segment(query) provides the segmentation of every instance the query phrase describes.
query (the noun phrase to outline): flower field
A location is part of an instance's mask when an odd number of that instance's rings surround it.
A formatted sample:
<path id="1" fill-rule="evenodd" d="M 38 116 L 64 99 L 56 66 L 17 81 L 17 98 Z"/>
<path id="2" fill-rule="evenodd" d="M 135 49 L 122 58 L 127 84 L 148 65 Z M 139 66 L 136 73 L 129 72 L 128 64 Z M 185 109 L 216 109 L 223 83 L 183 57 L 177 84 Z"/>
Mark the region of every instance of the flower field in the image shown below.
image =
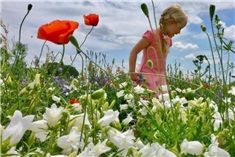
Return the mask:
<path id="1" fill-rule="evenodd" d="M 82 46 L 93 29 L 99 24 L 99 15 L 95 14 L 84 15 L 84 24 L 91 29 L 82 43 L 78 43 L 73 33 L 79 28 L 79 23 L 75 21 L 63 20 L 55 20 L 38 28 L 38 40 L 45 40 L 42 51 L 46 42 L 52 42 L 61 46 L 61 55 L 60 62 L 55 62 L 48 52 L 48 58 L 43 65 L 39 65 L 40 57 L 33 60 L 34 66 L 28 68 L 24 59 L 27 54 L 27 45 L 22 43 L 20 38 L 10 49 L 6 38 L 7 28 L 1 20 L 1 60 L 0 86 L 1 90 L 1 123 L 0 127 L 1 147 L 1 156 L 52 157 L 183 157 L 235 157 L 235 82 L 231 73 L 235 67 L 233 62 L 224 63 L 221 55 L 223 51 L 226 56 L 234 52 L 234 41 L 228 41 L 224 39 L 219 17 L 214 15 L 215 6 L 211 5 L 209 9 L 212 31 L 217 30 L 214 37 L 209 36 L 206 27 L 202 25 L 201 29 L 208 38 L 210 46 L 216 48 L 211 50 L 212 56 L 219 55 L 220 63 L 209 63 L 206 55 L 200 55 L 193 61 L 196 68 L 191 78 L 182 72 L 179 65 L 169 65 L 166 71 L 168 86 L 162 86 L 158 91 L 169 91 L 168 93 L 156 96 L 154 92 L 141 85 L 142 81 L 133 84 L 128 74 L 123 71 L 122 66 L 114 69 L 112 64 L 106 64 L 104 54 L 91 52 L 83 53 Z M 70 41 L 78 53 L 73 60 L 78 56 L 82 58 L 82 71 L 77 71 L 72 65 L 65 65 L 62 58 L 66 52 L 66 45 Z M 148 7 L 142 3 L 141 8 L 144 14 L 148 17 Z M 29 4 L 27 13 L 23 19 L 22 25 L 33 6 Z M 200 64 L 207 61 L 208 65 L 204 70 Z M 19 28 L 19 34 L 21 35 L 22 24 Z M 212 38 L 220 42 L 211 42 Z M 219 67 L 222 72 L 217 72 Z"/>

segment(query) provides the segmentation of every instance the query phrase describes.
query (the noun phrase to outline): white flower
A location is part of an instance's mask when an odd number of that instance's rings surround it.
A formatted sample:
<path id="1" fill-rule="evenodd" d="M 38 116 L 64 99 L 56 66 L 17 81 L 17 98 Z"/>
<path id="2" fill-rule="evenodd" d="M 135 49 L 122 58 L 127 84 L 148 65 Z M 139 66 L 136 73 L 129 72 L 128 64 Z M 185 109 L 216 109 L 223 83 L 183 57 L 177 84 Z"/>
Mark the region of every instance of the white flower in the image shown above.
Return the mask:
<path id="1" fill-rule="evenodd" d="M 39 138 L 40 141 L 43 142 L 48 138 L 48 134 L 47 130 L 48 128 L 47 121 L 45 120 L 41 120 L 33 122 L 30 128 L 28 129 L 30 130 L 34 132 L 35 132 L 35 137 Z"/>
<path id="2" fill-rule="evenodd" d="M 118 92 L 117 91 L 116 95 L 119 99 L 121 97 L 124 96 L 124 90 L 122 90 Z"/>
<path id="3" fill-rule="evenodd" d="M 108 133 L 110 141 L 112 142 L 118 147 L 122 154 L 122 156 L 126 156 L 126 154 L 129 148 L 131 148 L 134 144 L 134 140 L 135 138 L 133 134 L 132 130 L 128 130 L 125 132 L 121 132 L 113 128 L 109 130 Z"/>
<path id="4" fill-rule="evenodd" d="M 160 147 L 157 151 L 156 154 L 157 155 L 153 157 L 177 157 L 174 153 L 166 149 L 165 148 L 165 144 L 164 144 L 161 146 Z"/>
<path id="5" fill-rule="evenodd" d="M 81 103 L 76 103 L 72 104 L 72 106 L 73 107 L 75 111 L 81 112 L 82 110 L 82 105 L 79 104 Z"/>
<path id="6" fill-rule="evenodd" d="M 9 155 L 11 157 L 21 157 L 21 155 L 14 149 L 16 149 L 15 145 L 14 147 L 10 147 L 12 148 L 5 154 L 9 154 L 4 156 L 7 156 Z"/>
<path id="7" fill-rule="evenodd" d="M 235 86 L 234 86 L 230 88 L 232 89 L 227 92 L 235 96 Z"/>
<path id="8" fill-rule="evenodd" d="M 143 143 L 140 139 L 141 138 L 137 138 L 135 142 L 135 146 L 139 149 L 142 149 L 145 145 Z"/>
<path id="9" fill-rule="evenodd" d="M 170 99 L 169 94 L 167 93 L 163 93 L 165 94 L 160 94 L 159 97 L 159 101 L 169 101 Z"/>
<path id="10" fill-rule="evenodd" d="M 224 103 L 231 103 L 231 98 L 225 98 L 223 99 Z"/>
<path id="11" fill-rule="evenodd" d="M 110 109 L 106 111 L 105 114 L 102 118 L 98 120 L 98 123 L 101 123 L 101 126 L 108 126 L 110 123 L 116 121 L 114 122 L 119 122 L 119 117 L 118 119 L 119 113 L 118 111 L 114 111 L 111 109 Z"/>
<path id="12" fill-rule="evenodd" d="M 64 109 L 64 108 L 60 106 L 61 107 L 57 108 L 56 104 L 52 104 L 51 108 L 46 107 L 46 111 L 43 115 L 44 119 L 47 120 L 48 125 L 52 127 L 56 126 L 61 118 L 62 118 L 62 113 Z"/>
<path id="13" fill-rule="evenodd" d="M 168 86 L 167 85 L 163 85 L 160 87 L 160 91 L 163 92 L 167 92 L 168 90 Z"/>
<path id="14" fill-rule="evenodd" d="M 128 108 L 128 106 L 130 105 L 126 104 L 121 104 L 120 107 L 121 112 L 123 110 L 129 109 Z"/>
<path id="15" fill-rule="evenodd" d="M 134 92 L 137 94 L 143 94 L 145 90 L 145 89 L 138 85 L 135 87 L 134 88 Z"/>
<path id="16" fill-rule="evenodd" d="M 154 106 L 155 107 L 158 109 L 158 108 L 162 108 L 164 106 L 158 101 L 160 100 L 154 97 L 152 100 L 152 102 Z M 154 109 L 155 109 L 155 108 L 154 108 Z"/>
<path id="17" fill-rule="evenodd" d="M 133 99 L 135 97 L 131 94 L 126 94 L 124 97 L 125 100 Z"/>
<path id="18" fill-rule="evenodd" d="M 128 114 L 126 118 L 121 122 L 126 125 L 130 123 L 133 119 L 131 116 L 131 114 Z"/>
<path id="19" fill-rule="evenodd" d="M 233 110 L 229 108 L 228 111 L 228 117 L 230 120 L 234 120 L 234 115 L 235 111 L 233 111 Z M 225 118 L 227 118 L 226 115 Z"/>
<path id="20" fill-rule="evenodd" d="M 144 116 L 147 115 L 148 111 L 146 107 L 141 107 L 143 108 L 139 109 L 139 112 L 142 113 L 140 114 Z"/>
<path id="21" fill-rule="evenodd" d="M 183 91 L 179 88 L 176 88 L 175 90 L 180 93 Z"/>
<path id="22" fill-rule="evenodd" d="M 219 112 L 215 112 L 214 116 L 213 114 L 214 120 L 214 124 L 213 122 L 214 130 L 214 131 L 218 130 L 220 126 L 221 124 L 222 126 L 223 120 L 222 122 L 222 118 Z"/>
<path id="23" fill-rule="evenodd" d="M 218 147 L 218 143 L 214 134 L 212 134 L 211 137 L 211 143 L 208 149 L 208 152 L 205 152 L 204 155 L 206 157 L 230 157 L 230 154 L 225 150 Z"/>
<path id="24" fill-rule="evenodd" d="M 76 115 L 70 115 L 70 124 L 69 125 L 73 126 L 77 126 L 78 127 L 78 131 L 82 131 L 81 130 L 83 126 L 81 125 L 83 125 L 84 113 Z M 85 125 L 88 125 L 86 126 L 91 127 L 91 125 L 88 119 L 88 114 L 86 113 L 85 121 Z"/>
<path id="25" fill-rule="evenodd" d="M 142 106 L 148 107 L 149 103 L 149 101 L 147 100 L 145 100 L 141 98 L 140 99 L 139 103 L 138 101 L 139 105 L 144 105 Z"/>
<path id="26" fill-rule="evenodd" d="M 180 146 L 181 152 L 183 154 L 199 155 L 201 155 L 203 152 L 203 146 L 200 142 L 196 141 L 187 141 L 187 139 L 184 139 Z"/>
<path id="27" fill-rule="evenodd" d="M 106 145 L 106 142 L 109 140 L 107 139 L 105 140 L 101 143 L 100 141 L 94 146 L 93 142 L 89 143 L 88 146 L 86 146 L 85 150 L 78 155 L 77 157 L 97 157 L 101 155 L 101 154 L 106 152 L 110 150 L 111 148 Z"/>
<path id="28" fill-rule="evenodd" d="M 52 96 L 52 100 L 53 100 L 58 103 L 60 102 L 61 98 L 58 97 L 54 95 Z"/>
<path id="29" fill-rule="evenodd" d="M 75 127 L 72 127 L 72 128 L 69 134 L 58 138 L 57 143 L 58 146 L 63 149 L 63 152 L 68 155 L 69 154 L 73 151 L 77 151 L 79 147 L 80 148 L 82 146 L 79 141 L 80 141 L 81 132 L 78 132 L 77 129 L 79 128 Z"/>
<path id="30" fill-rule="evenodd" d="M 161 146 L 157 143 L 152 143 L 150 146 L 149 142 L 147 145 L 143 146 L 142 147 L 139 151 L 139 152 L 141 155 L 141 157 L 152 157 L 156 156 L 156 152 Z"/>
<path id="31" fill-rule="evenodd" d="M 187 101 L 185 97 L 179 98 L 181 97 L 177 96 L 173 99 L 172 100 L 172 101 L 174 104 L 178 102 L 182 105 L 187 103 Z"/>
<path id="32" fill-rule="evenodd" d="M 119 84 L 119 88 L 121 89 L 127 86 L 127 82 L 122 82 L 124 83 Z"/>
<path id="33" fill-rule="evenodd" d="M 10 119 L 11 120 L 9 125 L 3 131 L 2 137 L 2 141 L 4 141 L 9 138 L 10 138 L 10 145 L 13 145 L 18 143 L 21 139 L 26 131 L 31 127 L 33 119 L 34 119 L 34 115 L 28 115 L 24 117 L 22 117 L 22 113 L 18 110 L 16 110 L 13 115 L 12 117 L 9 117 Z"/>

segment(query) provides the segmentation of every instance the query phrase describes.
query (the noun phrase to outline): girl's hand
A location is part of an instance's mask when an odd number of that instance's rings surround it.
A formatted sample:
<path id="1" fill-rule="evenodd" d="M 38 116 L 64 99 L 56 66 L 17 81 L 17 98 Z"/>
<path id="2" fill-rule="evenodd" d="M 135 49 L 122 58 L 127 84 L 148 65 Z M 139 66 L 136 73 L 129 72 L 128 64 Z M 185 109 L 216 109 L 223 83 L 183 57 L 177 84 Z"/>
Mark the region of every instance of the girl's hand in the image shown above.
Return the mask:
<path id="1" fill-rule="evenodd" d="M 134 73 L 130 73 L 130 77 L 132 81 L 139 81 L 140 77 L 141 74 L 139 73 L 132 72 Z"/>

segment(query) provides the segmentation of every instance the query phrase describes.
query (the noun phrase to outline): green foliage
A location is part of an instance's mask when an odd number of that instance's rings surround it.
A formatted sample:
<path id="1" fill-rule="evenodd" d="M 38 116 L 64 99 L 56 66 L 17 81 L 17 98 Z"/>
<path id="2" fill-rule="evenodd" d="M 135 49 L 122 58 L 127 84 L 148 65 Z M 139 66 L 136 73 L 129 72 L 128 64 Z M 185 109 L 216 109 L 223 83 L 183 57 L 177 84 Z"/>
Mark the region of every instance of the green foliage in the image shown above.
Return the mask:
<path id="1" fill-rule="evenodd" d="M 200 141 L 204 146 L 204 152 L 207 151 L 211 142 L 210 138 L 211 134 L 215 134 L 219 142 L 219 147 L 229 152 L 231 156 L 235 156 L 235 144 L 234 140 L 235 128 L 235 121 L 230 116 L 232 111 L 234 116 L 235 96 L 228 92 L 235 84 L 229 81 L 227 73 L 231 72 L 235 66 L 230 63 L 227 64 L 226 73 L 222 70 L 222 75 L 220 78 L 216 75 L 217 71 L 212 75 L 210 64 L 217 64 L 215 63 L 209 63 L 207 56 L 203 55 L 199 55 L 193 62 L 197 69 L 192 73 L 188 72 L 186 75 L 180 68 L 180 64 L 170 65 L 167 68 L 167 79 L 170 87 L 169 92 L 171 94 L 169 100 L 161 99 L 159 94 L 156 98 L 153 92 L 149 91 L 146 87 L 133 85 L 128 74 L 124 72 L 125 66 L 115 67 L 115 59 L 111 63 L 107 63 L 105 54 L 89 51 L 85 53 L 81 50 L 75 38 L 71 36 L 70 40 L 78 51 L 76 53 L 81 55 L 84 66 L 80 72 L 71 65 L 64 65 L 63 62 L 58 62 L 47 60 L 42 66 L 37 59 L 37 66 L 28 68 L 25 59 L 27 52 L 27 46 L 21 43 L 12 46 L 11 51 L 6 47 L 7 40 L 5 35 L 1 34 L 1 41 L 3 45 L 1 49 L 2 58 L 1 63 L 1 124 L 2 128 L 8 126 L 11 120 L 8 117 L 13 115 L 16 110 L 20 110 L 23 116 L 31 115 L 35 115 L 34 121 L 44 120 L 45 113 L 54 104 L 64 109 L 59 115 L 61 117 L 57 124 L 53 126 L 48 124 L 44 130 L 47 134 L 45 141 L 40 141 L 33 131 L 27 130 L 20 141 L 16 145 L 16 150 L 20 152 L 22 156 L 30 155 L 35 156 L 46 156 L 46 152 L 52 155 L 62 154 L 63 150 L 57 145 L 58 138 L 69 134 L 74 126 L 81 132 L 81 136 L 72 140 L 85 142 L 83 146 L 69 155 L 78 155 L 91 143 L 96 144 L 110 138 L 107 132 L 113 128 L 124 132 L 130 130 L 134 131 L 134 141 L 141 140 L 145 145 L 149 144 L 158 143 L 161 145 L 166 144 L 166 148 L 180 157 L 189 156 L 194 156 L 189 154 L 185 155 L 181 154 L 181 150 L 180 145 L 184 139 L 191 141 Z M 217 36 L 221 44 L 216 46 L 220 51 L 233 52 L 233 42 L 226 43 L 221 30 L 218 16 L 215 16 L 216 27 L 218 30 Z M 98 121 L 105 115 L 108 110 L 119 113 L 119 122 L 113 121 L 106 127 L 101 125 Z M 109 139 L 106 144 L 111 149 L 105 153 L 101 154 L 102 157 L 111 156 L 120 156 L 121 150 Z M 5 155 L 10 148 L 8 139 L 2 143 L 1 155 Z M 135 148 L 130 148 L 127 152 L 127 156 L 142 156 L 136 152 Z M 218 113 L 221 117 L 221 125 L 215 128 L 215 121 L 219 119 L 214 115 Z M 148 10 L 146 5 L 142 3 L 141 8 L 148 18 Z M 127 125 L 123 122 L 129 114 L 133 118 Z M 215 8 L 210 8 L 210 15 L 213 19 Z M 138 86 L 143 92 L 136 92 Z M 208 62 L 206 67 L 203 66 L 204 61 Z M 76 99 L 78 104 L 70 103 Z M 3 24 L 1 24 L 6 33 L 7 31 Z M 205 33 L 207 29 L 202 29 Z M 37 151 L 39 147 L 41 151 Z M 113 112 L 110 117 L 112 118 Z"/>

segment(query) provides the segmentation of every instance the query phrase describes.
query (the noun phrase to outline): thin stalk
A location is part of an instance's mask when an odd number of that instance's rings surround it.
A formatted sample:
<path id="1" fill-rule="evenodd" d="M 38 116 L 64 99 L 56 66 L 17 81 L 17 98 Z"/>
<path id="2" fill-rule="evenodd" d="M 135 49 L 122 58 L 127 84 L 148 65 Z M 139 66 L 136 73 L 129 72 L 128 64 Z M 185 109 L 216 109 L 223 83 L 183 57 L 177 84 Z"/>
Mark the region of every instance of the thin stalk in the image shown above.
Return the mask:
<path id="1" fill-rule="evenodd" d="M 218 55 L 222 70 L 222 73 L 224 72 L 222 60 L 221 56 L 218 49 L 218 45 L 215 38 L 215 36 L 213 24 L 211 19 L 211 26 L 213 37 L 214 42 L 216 46 L 215 45 L 216 51 Z M 223 84 L 226 84 L 225 79 L 223 74 L 222 74 Z"/>
<path id="2" fill-rule="evenodd" d="M 217 81 L 218 77 L 217 79 L 217 73 L 216 66 L 215 59 L 212 47 L 212 44 L 208 33 L 206 32 L 205 32 L 208 38 L 209 43 L 211 51 L 213 62 L 214 68 L 215 78 L 216 84 L 218 80 Z"/>
<path id="3" fill-rule="evenodd" d="M 92 27 L 85 37 L 81 45 L 80 44 L 80 49 L 82 46 L 85 42 L 88 36 L 92 31 L 94 27 L 93 25 Z M 74 55 L 76 56 L 72 59 L 71 65 L 74 63 L 75 59 L 80 51 L 76 51 L 78 52 Z"/>
<path id="4" fill-rule="evenodd" d="M 27 13 L 25 15 L 22 21 L 21 22 L 19 30 L 19 34 L 18 45 L 22 44 L 21 43 L 21 33 L 23 24 L 31 9 L 32 9 L 32 5 L 30 4 L 29 3 Z M 16 64 L 17 65 L 20 53 L 21 50 L 19 50 L 17 49 L 15 60 L 13 66 L 13 68 Z"/>
<path id="5" fill-rule="evenodd" d="M 82 43 L 80 46 L 81 48 L 82 46 L 85 42 L 88 36 L 92 31 L 94 27 L 93 25 L 90 30 L 87 34 Z"/>
<path id="6" fill-rule="evenodd" d="M 64 62 L 63 61 L 65 50 L 65 45 L 63 44 L 62 56 L 61 57 L 60 64 Z"/>
<path id="7" fill-rule="evenodd" d="M 39 60 L 39 63 L 40 61 L 44 47 L 47 41 L 48 40 L 45 40 L 42 46 L 38 60 Z"/>

